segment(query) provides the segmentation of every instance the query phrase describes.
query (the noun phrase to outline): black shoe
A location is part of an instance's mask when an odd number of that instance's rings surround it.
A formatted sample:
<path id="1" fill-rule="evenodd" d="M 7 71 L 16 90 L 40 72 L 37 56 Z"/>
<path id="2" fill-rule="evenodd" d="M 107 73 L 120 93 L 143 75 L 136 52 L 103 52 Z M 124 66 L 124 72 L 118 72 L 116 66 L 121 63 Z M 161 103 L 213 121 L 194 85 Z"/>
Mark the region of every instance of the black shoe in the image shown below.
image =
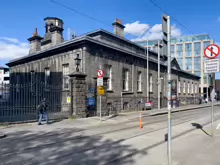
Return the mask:
<path id="1" fill-rule="evenodd" d="M 38 123 L 38 125 L 43 125 L 40 123 Z"/>

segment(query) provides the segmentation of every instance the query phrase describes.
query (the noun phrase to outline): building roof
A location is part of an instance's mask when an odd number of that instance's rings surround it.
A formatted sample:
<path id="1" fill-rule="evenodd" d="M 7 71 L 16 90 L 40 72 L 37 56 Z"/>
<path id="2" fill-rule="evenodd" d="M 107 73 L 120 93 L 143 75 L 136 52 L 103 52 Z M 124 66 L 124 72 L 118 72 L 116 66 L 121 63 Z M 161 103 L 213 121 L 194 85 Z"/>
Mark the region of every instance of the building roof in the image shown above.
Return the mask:
<path id="1" fill-rule="evenodd" d="M 142 54 L 140 54 L 134 53 L 125 49 L 111 45 L 96 39 L 92 38 L 92 36 L 94 36 L 100 33 L 106 34 L 111 36 L 122 41 L 130 44 L 134 46 L 143 50 L 143 51 L 147 49 L 142 46 L 138 45 L 138 44 L 124 38 L 116 35 L 107 31 L 102 29 L 98 29 L 98 30 L 91 32 L 85 34 L 77 37 L 71 40 L 63 42 L 45 50 L 41 50 L 33 54 L 29 54 L 20 58 L 9 61 L 6 65 L 10 66 L 8 67 L 16 65 L 20 63 L 24 63 L 30 60 L 33 60 L 45 57 L 46 52 L 47 53 L 50 53 L 55 51 L 58 49 L 63 49 L 74 44 L 86 42 L 90 42 L 94 43 L 120 51 L 146 60 L 146 56 Z M 157 63 L 157 59 L 153 58 L 149 56 L 149 61 L 156 63 Z M 187 73 L 187 74 L 200 78 L 199 76 L 192 74 L 189 73 L 182 70 L 179 70 L 179 72 Z M 156 55 L 157 53 L 153 51 L 149 50 L 148 51 L 149 53 L 154 54 Z M 166 66 L 168 66 L 163 62 L 161 60 L 161 65 Z"/>

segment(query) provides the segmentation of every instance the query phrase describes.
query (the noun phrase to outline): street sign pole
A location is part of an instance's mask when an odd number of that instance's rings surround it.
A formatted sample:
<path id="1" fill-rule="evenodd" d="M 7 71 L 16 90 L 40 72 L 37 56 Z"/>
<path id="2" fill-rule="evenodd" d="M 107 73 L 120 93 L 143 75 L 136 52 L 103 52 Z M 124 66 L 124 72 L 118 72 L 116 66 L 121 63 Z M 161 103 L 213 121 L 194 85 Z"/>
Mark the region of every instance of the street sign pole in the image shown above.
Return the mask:
<path id="1" fill-rule="evenodd" d="M 168 64 L 168 97 L 169 95 L 168 102 L 168 164 L 171 165 L 172 165 L 172 153 L 171 142 L 172 136 L 171 138 L 172 134 L 171 129 L 172 125 L 171 120 L 171 104 L 170 100 L 171 96 L 171 64 L 170 47 L 170 37 L 171 33 L 170 22 L 170 16 L 167 16 L 167 48 Z"/>
<path id="2" fill-rule="evenodd" d="M 211 93 L 210 97 L 211 101 L 211 136 L 214 137 L 214 127 L 213 129 L 214 123 L 214 106 L 215 88 L 215 83 L 214 81 L 215 73 L 220 71 L 220 59 L 216 59 L 216 58 L 220 53 L 220 49 L 217 45 L 213 44 L 212 44 L 208 46 L 207 46 L 204 51 L 204 55 L 210 60 L 206 60 L 205 63 L 205 73 L 207 73 L 207 85 L 209 85 L 209 73 L 210 75 L 210 79 L 212 83 L 211 86 Z M 208 86 L 207 88 L 207 99 L 208 97 Z"/>
<path id="3" fill-rule="evenodd" d="M 101 100 L 102 96 L 100 94 L 100 123 L 102 120 L 102 113 L 101 115 L 102 111 L 102 105 Z M 100 69 L 101 71 L 102 67 L 100 64 Z"/>
<path id="4" fill-rule="evenodd" d="M 164 53 L 168 58 L 167 75 L 167 99 L 168 117 L 168 145 L 167 147 L 168 165 L 172 165 L 172 156 L 171 139 L 172 134 L 171 129 L 172 129 L 171 118 L 171 83 L 171 62 L 170 45 L 170 39 L 171 31 L 170 20 L 170 16 L 163 15 L 162 19 L 162 23 L 163 39 L 163 47 L 165 52 Z"/>

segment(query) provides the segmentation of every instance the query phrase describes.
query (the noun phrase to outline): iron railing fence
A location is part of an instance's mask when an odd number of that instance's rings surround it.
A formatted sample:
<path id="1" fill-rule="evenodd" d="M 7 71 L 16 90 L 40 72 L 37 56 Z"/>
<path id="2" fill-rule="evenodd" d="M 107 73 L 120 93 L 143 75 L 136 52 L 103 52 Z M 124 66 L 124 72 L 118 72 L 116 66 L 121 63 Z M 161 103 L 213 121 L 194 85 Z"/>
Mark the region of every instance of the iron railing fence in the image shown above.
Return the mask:
<path id="1" fill-rule="evenodd" d="M 69 105 L 63 101 L 62 92 L 62 87 L 57 85 L 48 85 L 43 82 L 32 84 L 34 83 L 15 84 L 0 84 L 0 123 L 5 122 L 23 122 L 33 120 L 37 120 L 39 114 L 37 111 L 37 105 L 39 105 L 41 101 L 45 98 L 48 104 L 48 111 L 49 119 L 58 119 L 65 118 L 69 115 L 69 111 L 63 111 L 63 109 L 69 109 Z"/>

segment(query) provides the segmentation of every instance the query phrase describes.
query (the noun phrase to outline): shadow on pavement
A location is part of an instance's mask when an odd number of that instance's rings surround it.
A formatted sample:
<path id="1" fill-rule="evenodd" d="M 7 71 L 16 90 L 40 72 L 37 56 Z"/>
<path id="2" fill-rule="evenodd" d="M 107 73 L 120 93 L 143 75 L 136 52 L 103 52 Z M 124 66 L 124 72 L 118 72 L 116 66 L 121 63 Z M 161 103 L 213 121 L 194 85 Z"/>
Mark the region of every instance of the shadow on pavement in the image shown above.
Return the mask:
<path id="1" fill-rule="evenodd" d="M 138 151 L 129 145 L 122 144 L 124 140 L 119 141 L 115 141 L 115 142 L 100 135 L 88 136 L 84 133 L 82 129 L 72 129 L 64 129 L 56 131 L 50 132 L 46 132 L 40 131 L 36 132 L 32 131 L 22 131 L 14 133 L 9 133 L 7 137 L 3 139 L 0 139 L 1 146 L 0 155 L 0 164 L 9 165 L 7 164 L 25 165 L 29 164 L 36 165 L 53 165 L 57 164 L 66 165 L 95 165 L 104 164 L 110 162 L 126 153 L 132 153 Z M 129 164 L 135 164 L 135 163 L 132 157 L 130 157 L 123 160 L 120 160 L 120 164 L 124 165 Z"/>
<path id="2" fill-rule="evenodd" d="M 201 125 L 197 123 L 191 123 L 192 125 L 193 126 L 197 128 L 198 129 L 202 130 L 206 135 L 211 136 L 211 135 L 204 130 L 202 125 Z"/>

